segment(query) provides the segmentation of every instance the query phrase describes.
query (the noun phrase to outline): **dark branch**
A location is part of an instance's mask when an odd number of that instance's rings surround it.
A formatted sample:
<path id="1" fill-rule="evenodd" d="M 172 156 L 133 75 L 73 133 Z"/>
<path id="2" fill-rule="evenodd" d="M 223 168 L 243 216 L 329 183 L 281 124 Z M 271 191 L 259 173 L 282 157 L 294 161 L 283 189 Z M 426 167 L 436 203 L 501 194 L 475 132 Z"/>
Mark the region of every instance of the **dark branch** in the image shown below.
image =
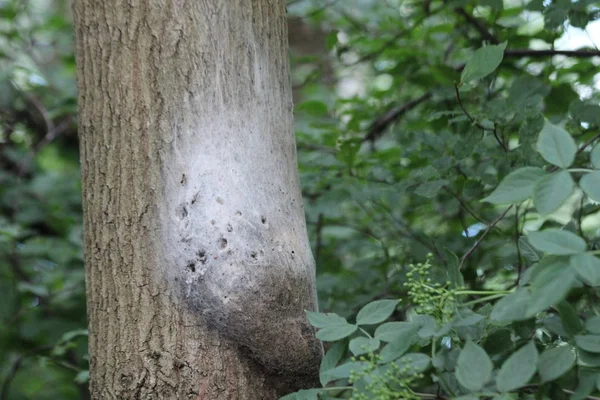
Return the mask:
<path id="1" fill-rule="evenodd" d="M 461 259 L 460 265 L 459 266 L 459 270 L 461 270 L 465 262 L 468 258 L 479 246 L 484 239 L 491 231 L 506 215 L 513 207 L 512 205 L 505 209 L 503 213 L 490 224 L 489 224 L 487 228 L 480 237 Z"/>
<path id="2" fill-rule="evenodd" d="M 373 142 L 382 136 L 383 133 L 390 125 L 398 120 L 409 111 L 432 97 L 432 91 L 429 91 L 417 98 L 412 100 L 401 106 L 393 108 L 383 115 L 379 117 L 374 121 L 362 141 L 369 141 Z"/>
<path id="3" fill-rule="evenodd" d="M 483 39 L 493 44 L 499 44 L 499 40 L 477 19 L 468 13 L 466 11 L 464 8 L 458 8 L 454 11 L 460 15 L 471 25 L 477 30 Z"/>
<path id="4" fill-rule="evenodd" d="M 517 49 L 509 49 L 504 52 L 504 57 L 545 57 L 552 56 L 561 55 L 569 57 L 588 58 L 595 57 L 600 57 L 600 51 L 596 50 L 587 50 L 583 49 L 575 50 L 555 50 L 551 49 L 547 50 L 518 49 Z"/>

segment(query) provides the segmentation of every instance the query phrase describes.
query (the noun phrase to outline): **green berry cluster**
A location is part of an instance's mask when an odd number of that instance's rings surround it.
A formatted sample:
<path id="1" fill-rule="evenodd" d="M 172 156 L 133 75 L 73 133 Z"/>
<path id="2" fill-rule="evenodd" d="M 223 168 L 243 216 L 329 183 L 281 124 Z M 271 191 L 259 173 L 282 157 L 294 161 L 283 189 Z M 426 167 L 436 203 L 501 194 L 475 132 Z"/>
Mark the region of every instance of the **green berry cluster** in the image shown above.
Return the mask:
<path id="1" fill-rule="evenodd" d="M 409 264 L 409 270 L 406 274 L 407 280 L 404 285 L 408 290 L 408 295 L 418 314 L 430 315 L 436 318 L 439 323 L 443 323 L 451 319 L 456 308 L 458 288 L 454 289 L 450 289 L 450 281 L 443 284 L 432 282 L 430 275 L 430 271 L 433 266 L 431 263 L 433 255 L 428 253 L 425 263 Z"/>
<path id="2" fill-rule="evenodd" d="M 350 376 L 352 384 L 363 377 L 366 384 L 358 390 L 356 386 L 351 398 L 352 400 L 370 400 L 374 399 L 383 400 L 420 400 L 420 397 L 411 388 L 416 380 L 421 379 L 425 376 L 413 368 L 409 360 L 405 360 L 401 365 L 397 362 L 393 362 L 383 366 L 377 364 L 378 360 L 378 356 L 371 356 L 370 360 L 361 357 L 361 361 L 369 361 L 369 366 L 359 373 L 354 373 Z"/>

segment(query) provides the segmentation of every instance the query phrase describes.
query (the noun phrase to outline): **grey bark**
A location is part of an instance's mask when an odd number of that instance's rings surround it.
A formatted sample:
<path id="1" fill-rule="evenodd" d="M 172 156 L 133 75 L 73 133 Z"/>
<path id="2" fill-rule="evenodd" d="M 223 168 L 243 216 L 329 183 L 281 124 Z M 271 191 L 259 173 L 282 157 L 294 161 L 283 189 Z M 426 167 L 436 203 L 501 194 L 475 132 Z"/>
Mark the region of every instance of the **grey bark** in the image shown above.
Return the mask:
<path id="1" fill-rule="evenodd" d="M 94 399 L 273 399 L 290 390 L 313 384 L 322 350 L 303 313 L 316 308 L 314 263 L 308 243 L 297 173 L 285 20 L 284 0 L 174 0 L 168 1 L 74 0 L 79 93 L 79 114 L 85 230 L 85 251 L 90 339 L 91 394 Z"/>

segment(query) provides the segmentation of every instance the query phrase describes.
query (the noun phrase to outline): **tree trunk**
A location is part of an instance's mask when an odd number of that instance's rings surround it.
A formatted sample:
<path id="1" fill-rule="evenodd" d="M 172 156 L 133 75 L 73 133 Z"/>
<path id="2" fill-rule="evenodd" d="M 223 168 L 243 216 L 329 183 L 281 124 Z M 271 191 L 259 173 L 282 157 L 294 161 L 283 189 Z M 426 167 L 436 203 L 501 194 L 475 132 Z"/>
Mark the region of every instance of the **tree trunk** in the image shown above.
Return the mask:
<path id="1" fill-rule="evenodd" d="M 284 0 L 229 0 L 159 1 L 75 0 L 74 11 L 78 68 L 80 138 L 84 205 L 85 245 L 90 343 L 91 394 L 93 399 L 274 399 L 286 392 L 315 383 L 321 349 L 303 313 L 316 308 L 314 265 L 308 242 L 297 172 L 285 21 Z"/>

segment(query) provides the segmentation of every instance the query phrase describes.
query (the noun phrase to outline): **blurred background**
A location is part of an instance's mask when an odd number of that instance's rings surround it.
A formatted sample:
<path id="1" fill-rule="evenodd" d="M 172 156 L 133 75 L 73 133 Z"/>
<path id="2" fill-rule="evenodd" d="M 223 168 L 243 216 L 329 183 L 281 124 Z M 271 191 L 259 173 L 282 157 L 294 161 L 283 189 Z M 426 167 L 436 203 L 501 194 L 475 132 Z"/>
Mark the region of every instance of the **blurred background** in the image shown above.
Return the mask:
<path id="1" fill-rule="evenodd" d="M 520 165 L 543 165 L 540 155 L 530 150 L 544 116 L 554 122 L 564 122 L 579 140 L 591 139 L 600 132 L 600 52 L 600 10 L 597 0 L 288 0 L 289 25 L 299 166 L 310 238 L 318 269 L 320 309 L 351 317 L 364 304 L 378 298 L 403 297 L 407 264 L 424 261 L 428 253 L 442 260 L 446 249 L 460 255 L 467 252 L 487 225 L 498 216 L 498 208 L 480 201 L 512 169 Z M 81 236 L 82 227 L 77 128 L 75 67 L 70 1 L 58 0 L 0 0 L 0 400 L 88 399 L 86 308 Z M 583 200 L 576 192 L 558 212 L 546 217 L 518 208 L 496 227 L 467 262 L 463 271 L 469 287 L 477 289 L 509 286 L 532 261 L 519 244 L 519 232 L 551 222 L 569 223 L 571 211 Z M 465 90 L 456 88 L 461 68 L 478 47 L 508 42 L 504 60 L 496 74 Z M 591 236 L 595 247 L 600 218 L 598 206 L 590 203 L 580 215 L 580 228 Z"/>

